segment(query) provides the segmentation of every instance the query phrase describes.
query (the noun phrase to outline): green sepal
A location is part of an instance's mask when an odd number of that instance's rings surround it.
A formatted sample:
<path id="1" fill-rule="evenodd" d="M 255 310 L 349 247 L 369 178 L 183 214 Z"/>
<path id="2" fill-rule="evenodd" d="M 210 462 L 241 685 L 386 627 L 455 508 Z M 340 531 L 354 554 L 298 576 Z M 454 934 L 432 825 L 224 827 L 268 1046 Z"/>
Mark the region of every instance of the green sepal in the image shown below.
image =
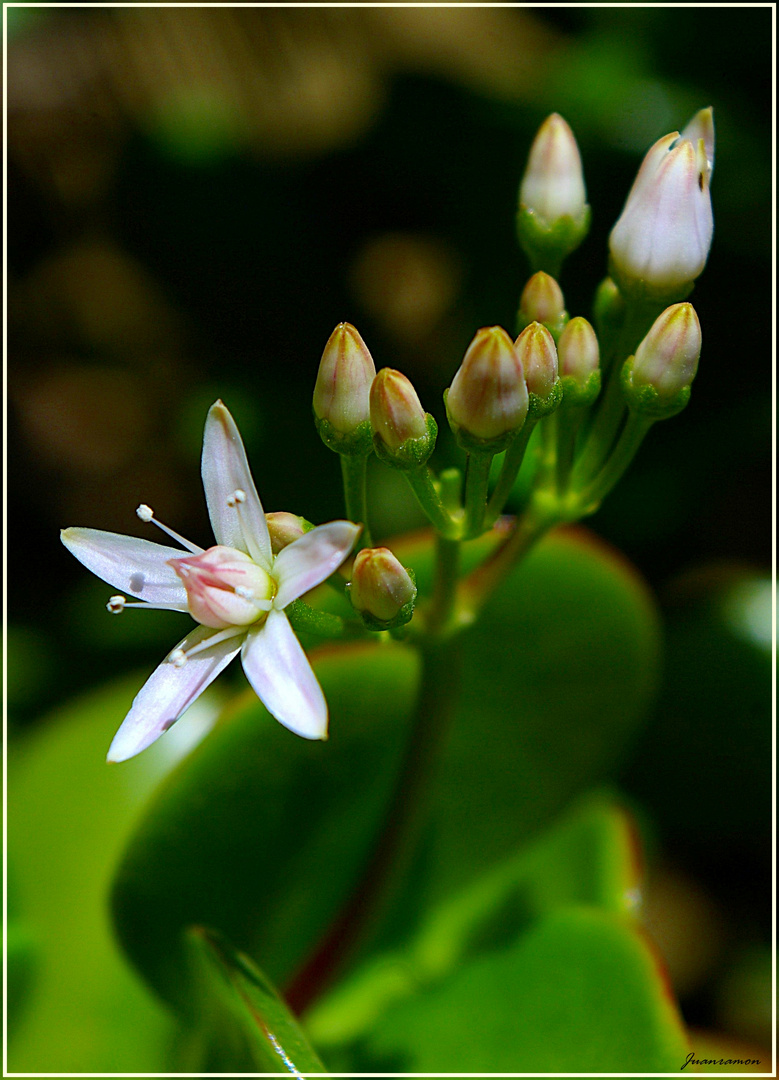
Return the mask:
<path id="1" fill-rule="evenodd" d="M 542 397 L 533 393 L 529 393 L 529 401 L 528 416 L 537 420 L 547 416 L 554 412 L 562 403 L 564 391 L 561 379 L 558 377 L 551 391 L 546 397 Z"/>
<path id="2" fill-rule="evenodd" d="M 331 639 L 342 639 L 354 636 L 359 636 L 359 627 L 356 634 L 350 632 L 349 624 L 339 615 L 313 608 L 304 601 L 299 598 L 287 605 L 285 612 L 295 633 L 310 633 L 318 637 L 323 637 Z"/>
<path id="3" fill-rule="evenodd" d="M 506 449 L 525 424 L 510 430 L 494 438 L 479 438 L 457 424 L 451 417 L 448 407 L 448 389 L 443 392 L 443 398 L 448 422 L 458 444 L 466 452 L 472 454 L 486 454 L 492 457 Z"/>
<path id="4" fill-rule="evenodd" d="M 319 418 L 314 412 L 314 422 L 319 435 L 325 445 L 335 452 L 345 456 L 366 457 L 373 451 L 372 428 L 369 420 L 362 421 L 351 433 L 340 433 L 329 421 Z"/>
<path id="5" fill-rule="evenodd" d="M 656 287 L 651 285 L 644 279 L 621 274 L 612 257 L 609 257 L 609 274 L 615 282 L 623 296 L 633 304 L 650 305 L 659 305 L 663 308 L 685 300 L 690 294 L 694 287 L 694 280 L 671 287 Z"/>
<path id="6" fill-rule="evenodd" d="M 559 275 L 559 267 L 563 260 L 581 244 L 590 229 L 591 211 L 589 205 L 585 205 L 580 216 L 576 218 L 566 215 L 559 218 L 551 225 L 523 204 L 519 205 L 516 221 L 517 234 L 520 245 L 527 255 L 535 270 L 541 269 L 555 277 Z"/>
<path id="7" fill-rule="evenodd" d="M 438 428 L 434 418 L 431 414 L 425 413 L 427 430 L 426 435 L 407 440 L 396 450 L 390 450 L 378 434 L 373 434 L 373 448 L 377 456 L 383 463 L 403 471 L 409 471 L 417 469 L 425 465 L 432 454 L 436 444 Z"/>
<path id="8" fill-rule="evenodd" d="M 649 385 L 633 386 L 632 374 L 635 357 L 631 356 L 624 363 L 620 377 L 621 387 L 629 408 L 632 412 L 655 420 L 671 418 L 683 410 L 690 399 L 691 389 L 689 385 L 682 388 L 669 400 L 664 400 L 655 388 Z"/>
<path id="9" fill-rule="evenodd" d="M 559 379 L 563 392 L 563 396 L 561 404 L 561 408 L 588 407 L 592 405 L 599 395 L 601 387 L 601 370 L 595 369 L 588 377 L 583 385 L 572 375 L 563 376 Z"/>
<path id="10" fill-rule="evenodd" d="M 414 594 L 410 600 L 402 606 L 396 616 L 390 620 L 382 620 L 367 612 L 356 611 L 366 630 L 377 632 L 388 631 L 400 628 L 410 622 L 413 617 L 417 595 L 415 571 L 409 567 L 404 567 L 415 587 Z M 345 592 L 350 599 L 351 583 L 347 583 Z"/>

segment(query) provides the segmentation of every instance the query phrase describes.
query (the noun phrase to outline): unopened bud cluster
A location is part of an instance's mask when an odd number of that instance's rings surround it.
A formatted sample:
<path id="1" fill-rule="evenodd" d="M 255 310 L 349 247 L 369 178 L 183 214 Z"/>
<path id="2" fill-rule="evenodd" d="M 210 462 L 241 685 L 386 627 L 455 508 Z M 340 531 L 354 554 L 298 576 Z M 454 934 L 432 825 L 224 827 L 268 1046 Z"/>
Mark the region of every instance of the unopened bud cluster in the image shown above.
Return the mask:
<path id="1" fill-rule="evenodd" d="M 681 131 L 662 137 L 648 150 L 609 242 L 609 274 L 593 290 L 592 320 L 576 312 L 569 316 L 559 278 L 564 259 L 585 239 L 590 218 L 580 154 L 570 126 L 556 113 L 543 123 L 533 143 L 519 192 L 518 234 L 533 269 L 521 292 L 514 335 L 500 325 L 485 326 L 475 332 L 444 396 L 446 418 L 457 443 L 467 456 L 465 471 L 450 467 L 437 476 L 428 463 L 436 445 L 437 426 L 407 375 L 389 366 L 377 371 L 367 346 L 353 325 L 340 323 L 324 349 L 314 392 L 313 410 L 322 440 L 344 458 L 345 483 L 365 519 L 366 461 L 371 453 L 403 473 L 434 528 L 447 541 L 471 540 L 494 523 L 511 495 L 526 451 L 535 464 L 527 470 L 531 502 L 551 520 L 572 521 L 591 511 L 624 470 L 652 421 L 676 414 L 688 401 L 701 349 L 701 330 L 695 310 L 684 299 L 706 263 L 713 231 L 709 185 L 715 160 L 712 110 L 704 109 Z M 411 618 L 417 593 L 413 574 L 386 548 L 373 548 L 367 528 L 347 586 L 352 606 L 369 629 L 394 629 Z M 301 536 L 311 525 L 291 515 L 267 516 L 274 553 Z"/>

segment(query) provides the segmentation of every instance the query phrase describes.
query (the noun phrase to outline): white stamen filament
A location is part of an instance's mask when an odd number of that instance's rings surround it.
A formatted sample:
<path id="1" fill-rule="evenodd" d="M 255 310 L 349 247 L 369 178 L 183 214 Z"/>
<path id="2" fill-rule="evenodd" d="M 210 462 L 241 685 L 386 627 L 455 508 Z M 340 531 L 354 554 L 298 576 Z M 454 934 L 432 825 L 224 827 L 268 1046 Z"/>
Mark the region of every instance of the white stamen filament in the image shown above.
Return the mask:
<path id="1" fill-rule="evenodd" d="M 256 598 L 252 589 L 244 586 L 237 586 L 233 589 L 236 595 L 252 603 L 259 610 L 266 611 L 270 611 L 273 605 L 273 601 L 269 599 L 260 599 Z"/>
<path id="2" fill-rule="evenodd" d="M 217 644 L 234 637 L 243 635 L 247 632 L 245 627 L 227 627 L 195 645 L 186 652 L 179 647 L 173 650 L 168 657 L 169 661 L 176 667 L 182 667 L 189 658 Z"/>
<path id="3" fill-rule="evenodd" d="M 152 522 L 169 536 L 179 542 L 181 545 L 194 554 L 202 554 L 204 550 L 200 547 L 187 540 L 170 528 L 162 523 L 155 517 L 152 509 L 147 504 L 141 504 L 136 510 L 137 516 L 143 521 L 147 523 Z"/>
<path id="4" fill-rule="evenodd" d="M 185 613 L 188 612 L 188 606 L 173 602 L 159 602 L 155 603 L 144 601 L 134 601 L 128 602 L 124 596 L 120 595 L 111 596 L 106 606 L 107 610 L 113 614 L 118 614 L 129 608 L 140 608 L 152 610 L 160 610 L 177 611 Z"/>

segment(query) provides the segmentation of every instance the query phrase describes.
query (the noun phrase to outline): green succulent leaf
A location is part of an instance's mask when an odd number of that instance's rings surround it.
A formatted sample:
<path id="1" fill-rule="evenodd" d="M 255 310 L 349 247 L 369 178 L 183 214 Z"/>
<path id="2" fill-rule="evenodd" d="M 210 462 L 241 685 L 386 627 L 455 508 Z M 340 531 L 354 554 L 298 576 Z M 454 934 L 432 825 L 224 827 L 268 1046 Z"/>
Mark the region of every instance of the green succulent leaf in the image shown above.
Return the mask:
<path id="1" fill-rule="evenodd" d="M 300 1078 L 303 1070 L 326 1071 L 294 1017 L 264 974 L 244 955 L 235 950 L 221 934 L 202 928 L 191 928 L 186 935 L 189 964 L 189 976 L 194 1008 L 193 1020 L 197 1026 L 188 1034 L 185 1063 L 188 1071 L 217 1072 L 239 1069 L 246 1072 L 288 1073 Z"/>
<path id="2" fill-rule="evenodd" d="M 559 1074 L 570 1072 L 626 1073 L 677 1072 L 684 1063 L 690 1049 L 673 999 L 667 992 L 653 952 L 630 918 L 591 908 L 565 908 L 541 918 L 511 944 L 476 957 L 434 988 L 412 995 L 385 1013 L 356 1053 L 356 1071 L 526 1072 Z"/>
<path id="3" fill-rule="evenodd" d="M 166 997 L 182 1007 L 183 930 L 192 925 L 216 926 L 284 989 L 311 954 L 353 892 L 371 853 L 381 842 L 386 810 L 397 779 L 418 686 L 418 657 L 412 647 L 384 640 L 329 646 L 311 654 L 330 707 L 330 739 L 325 745 L 295 738 L 273 721 L 253 694 L 244 695 L 158 792 L 131 841 L 114 882 L 113 908 L 120 941 L 146 978 Z M 610 774 L 641 718 L 652 681 L 657 652 L 655 614 L 643 586 L 627 565 L 582 531 L 560 531 L 541 544 L 484 612 L 483 620 L 463 636 L 463 694 L 437 766 L 431 803 L 435 808 L 412 885 L 393 904 L 396 925 L 403 928 L 513 852 L 578 793 Z M 428 535 L 389 543 L 402 563 L 415 569 L 421 598 L 431 589 L 432 553 Z M 480 560 L 498 536 L 466 544 L 464 566 Z M 306 599 L 334 610 L 344 601 L 329 589 Z"/>

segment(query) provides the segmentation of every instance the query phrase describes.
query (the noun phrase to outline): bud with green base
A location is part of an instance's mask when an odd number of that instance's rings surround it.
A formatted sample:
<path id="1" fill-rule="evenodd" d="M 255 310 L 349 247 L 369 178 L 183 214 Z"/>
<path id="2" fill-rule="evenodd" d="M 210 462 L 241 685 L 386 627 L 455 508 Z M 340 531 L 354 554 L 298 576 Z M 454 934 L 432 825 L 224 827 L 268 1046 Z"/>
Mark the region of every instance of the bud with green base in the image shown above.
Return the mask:
<path id="1" fill-rule="evenodd" d="M 538 322 L 533 322 L 521 332 L 515 343 L 515 347 L 523 368 L 529 399 L 528 414 L 534 419 L 540 419 L 549 415 L 559 407 L 563 397 L 563 389 L 558 376 L 558 356 L 553 336 L 545 326 Z"/>
<path id="2" fill-rule="evenodd" d="M 412 383 L 400 372 L 389 368 L 383 368 L 376 376 L 370 389 L 370 419 L 373 432 L 373 447 L 378 457 L 388 465 L 403 470 L 416 470 L 425 465 L 434 450 L 437 436 L 437 426 L 433 417 L 424 411 Z"/>
<path id="3" fill-rule="evenodd" d="M 346 589 L 353 607 L 360 615 L 364 625 L 370 630 L 383 631 L 395 629 L 408 623 L 413 615 L 417 589 L 413 571 L 404 567 L 390 550 L 383 548 L 365 548 L 355 557 L 351 580 Z"/>
<path id="4" fill-rule="evenodd" d="M 310 531 L 315 527 L 312 523 L 301 517 L 287 512 L 273 512 L 265 515 L 271 544 L 272 553 L 276 555 L 285 547 L 299 539 L 306 533 Z"/>
<path id="5" fill-rule="evenodd" d="M 575 137 L 565 120 L 557 114 L 553 114 L 544 121 L 532 145 L 526 170 L 520 187 L 517 220 L 518 238 L 534 269 L 546 271 L 556 276 L 565 257 L 578 247 L 588 232 L 590 221 L 590 209 L 587 203 L 581 160 Z"/>
<path id="6" fill-rule="evenodd" d="M 713 159 L 713 127 L 710 114 L 707 122 L 698 114 L 689 127 L 693 138 L 673 132 L 655 143 L 645 157 L 622 212 L 610 235 L 610 272 L 624 295 L 633 302 L 662 304 L 685 299 L 705 265 L 713 236 L 713 219 L 709 184 Z"/>
<path id="7" fill-rule="evenodd" d="M 689 401 L 691 384 L 696 374 L 701 348 L 701 330 L 697 314 L 690 303 L 678 303 L 668 308 L 658 317 L 632 357 L 625 362 L 622 372 L 622 386 L 629 409 L 635 414 L 655 420 L 672 417 L 682 410 Z"/>
<path id="8" fill-rule="evenodd" d="M 342 455 L 355 456 L 366 456 L 372 451 L 372 437 L 369 406 L 369 391 L 376 373 L 372 357 L 358 331 L 350 323 L 340 323 L 332 333 L 325 347 L 319 368 L 313 398 L 313 408 L 317 429 L 322 440 L 330 449 Z"/>
<path id="9" fill-rule="evenodd" d="M 468 452 L 481 452 L 493 455 L 503 450 L 523 425 L 527 416 L 529 399 L 522 364 L 512 340 L 503 328 L 496 326 L 477 330 L 451 386 L 444 396 L 449 423 L 460 446 Z"/>
<path id="10" fill-rule="evenodd" d="M 561 407 L 567 410 L 573 408 L 586 408 L 593 404 L 600 392 L 601 378 L 599 363 L 599 346 L 597 337 L 591 324 L 584 317 L 576 317 L 568 323 L 560 337 L 557 348 L 560 376 L 563 392 Z"/>
<path id="11" fill-rule="evenodd" d="M 563 294 L 557 281 L 551 275 L 539 270 L 527 282 L 521 296 L 518 317 L 518 333 L 531 323 L 536 321 L 545 325 L 557 341 L 568 320 Z"/>

